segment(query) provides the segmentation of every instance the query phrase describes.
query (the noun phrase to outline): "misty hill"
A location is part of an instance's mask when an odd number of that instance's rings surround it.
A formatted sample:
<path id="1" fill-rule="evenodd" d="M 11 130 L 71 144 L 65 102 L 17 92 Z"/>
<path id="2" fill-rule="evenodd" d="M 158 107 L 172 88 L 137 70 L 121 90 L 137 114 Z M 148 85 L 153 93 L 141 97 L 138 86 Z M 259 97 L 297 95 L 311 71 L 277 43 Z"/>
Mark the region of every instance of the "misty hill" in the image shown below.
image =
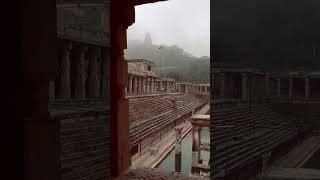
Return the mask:
<path id="1" fill-rule="evenodd" d="M 128 47 L 125 51 L 125 57 L 127 60 L 139 58 L 150 60 L 156 64 L 158 73 L 163 75 L 163 77 L 167 76 L 175 79 L 179 81 L 186 81 L 196 83 L 209 83 L 210 79 L 210 62 L 209 57 L 203 57 L 199 58 L 193 56 L 177 46 L 161 46 L 162 48 L 158 45 L 154 45 L 149 40 L 144 42 L 136 40 L 128 41 Z"/>

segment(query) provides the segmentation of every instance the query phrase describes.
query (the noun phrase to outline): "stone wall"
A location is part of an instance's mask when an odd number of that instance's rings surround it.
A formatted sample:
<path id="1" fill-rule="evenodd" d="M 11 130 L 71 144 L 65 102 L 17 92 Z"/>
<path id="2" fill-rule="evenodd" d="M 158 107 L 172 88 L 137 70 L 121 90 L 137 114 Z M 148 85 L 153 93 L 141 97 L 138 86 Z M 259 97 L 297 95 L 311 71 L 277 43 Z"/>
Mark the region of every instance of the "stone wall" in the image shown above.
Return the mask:
<path id="1" fill-rule="evenodd" d="M 60 138 L 61 178 L 62 180 L 95 179 L 106 179 L 110 178 L 111 158 L 111 145 L 110 138 L 111 140 L 110 127 L 110 112 L 106 109 L 97 111 L 89 110 L 77 110 L 78 108 L 73 109 L 62 112 L 56 109 L 52 111 L 52 119 L 60 121 Z"/>

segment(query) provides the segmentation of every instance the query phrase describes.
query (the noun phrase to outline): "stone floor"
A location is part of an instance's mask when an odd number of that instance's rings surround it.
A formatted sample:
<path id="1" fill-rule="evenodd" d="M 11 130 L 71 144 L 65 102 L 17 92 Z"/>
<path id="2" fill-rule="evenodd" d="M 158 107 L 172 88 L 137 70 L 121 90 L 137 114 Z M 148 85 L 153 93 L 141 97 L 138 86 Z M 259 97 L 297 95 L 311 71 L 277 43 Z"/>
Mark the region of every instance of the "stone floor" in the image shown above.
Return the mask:
<path id="1" fill-rule="evenodd" d="M 164 172 L 157 169 L 151 169 L 145 168 L 143 169 L 139 169 L 131 170 L 124 175 L 120 177 L 117 179 L 115 180 L 209 180 L 209 178 L 197 177 L 189 177 L 181 175 Z"/>
<path id="2" fill-rule="evenodd" d="M 261 179 L 262 180 L 319 180 L 320 178 L 320 170 L 313 169 L 297 168 L 275 168 L 277 169 L 272 169 L 268 174 Z"/>
<path id="3" fill-rule="evenodd" d="M 306 179 L 311 180 L 316 179 L 320 179 L 320 170 L 312 169 L 300 168 L 303 164 L 320 146 L 320 137 L 309 137 L 299 144 L 293 149 L 288 153 L 278 160 L 270 167 L 263 172 L 257 179 L 262 180 L 277 180 L 284 179 L 288 180 L 301 179 L 301 180 Z"/>

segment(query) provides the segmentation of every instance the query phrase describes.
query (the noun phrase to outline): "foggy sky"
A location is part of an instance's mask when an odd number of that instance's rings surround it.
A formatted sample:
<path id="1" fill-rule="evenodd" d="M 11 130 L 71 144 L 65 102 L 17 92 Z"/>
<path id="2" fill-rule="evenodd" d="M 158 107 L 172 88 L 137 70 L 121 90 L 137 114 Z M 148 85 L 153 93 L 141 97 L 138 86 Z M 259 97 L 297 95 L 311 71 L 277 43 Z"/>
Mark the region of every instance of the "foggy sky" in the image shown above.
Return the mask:
<path id="1" fill-rule="evenodd" d="M 128 30 L 128 40 L 143 40 L 146 33 L 150 33 L 152 38 L 153 44 L 177 45 L 187 52 L 199 57 L 202 56 L 210 56 L 210 0 L 169 0 L 169 1 L 143 5 L 135 7 L 135 22 Z"/>

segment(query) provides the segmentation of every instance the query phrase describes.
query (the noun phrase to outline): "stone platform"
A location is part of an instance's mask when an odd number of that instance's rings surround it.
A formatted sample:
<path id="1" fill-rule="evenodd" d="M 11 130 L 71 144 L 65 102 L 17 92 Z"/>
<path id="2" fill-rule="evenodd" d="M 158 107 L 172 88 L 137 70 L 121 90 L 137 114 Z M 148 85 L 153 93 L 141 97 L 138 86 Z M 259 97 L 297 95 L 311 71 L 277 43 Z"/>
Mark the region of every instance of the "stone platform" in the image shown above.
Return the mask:
<path id="1" fill-rule="evenodd" d="M 142 168 L 144 169 L 139 169 L 131 170 L 115 180 L 209 180 L 209 178 L 197 177 L 190 177 L 177 174 L 170 173 L 164 172 L 160 170 L 156 169 L 152 169 Z"/>

